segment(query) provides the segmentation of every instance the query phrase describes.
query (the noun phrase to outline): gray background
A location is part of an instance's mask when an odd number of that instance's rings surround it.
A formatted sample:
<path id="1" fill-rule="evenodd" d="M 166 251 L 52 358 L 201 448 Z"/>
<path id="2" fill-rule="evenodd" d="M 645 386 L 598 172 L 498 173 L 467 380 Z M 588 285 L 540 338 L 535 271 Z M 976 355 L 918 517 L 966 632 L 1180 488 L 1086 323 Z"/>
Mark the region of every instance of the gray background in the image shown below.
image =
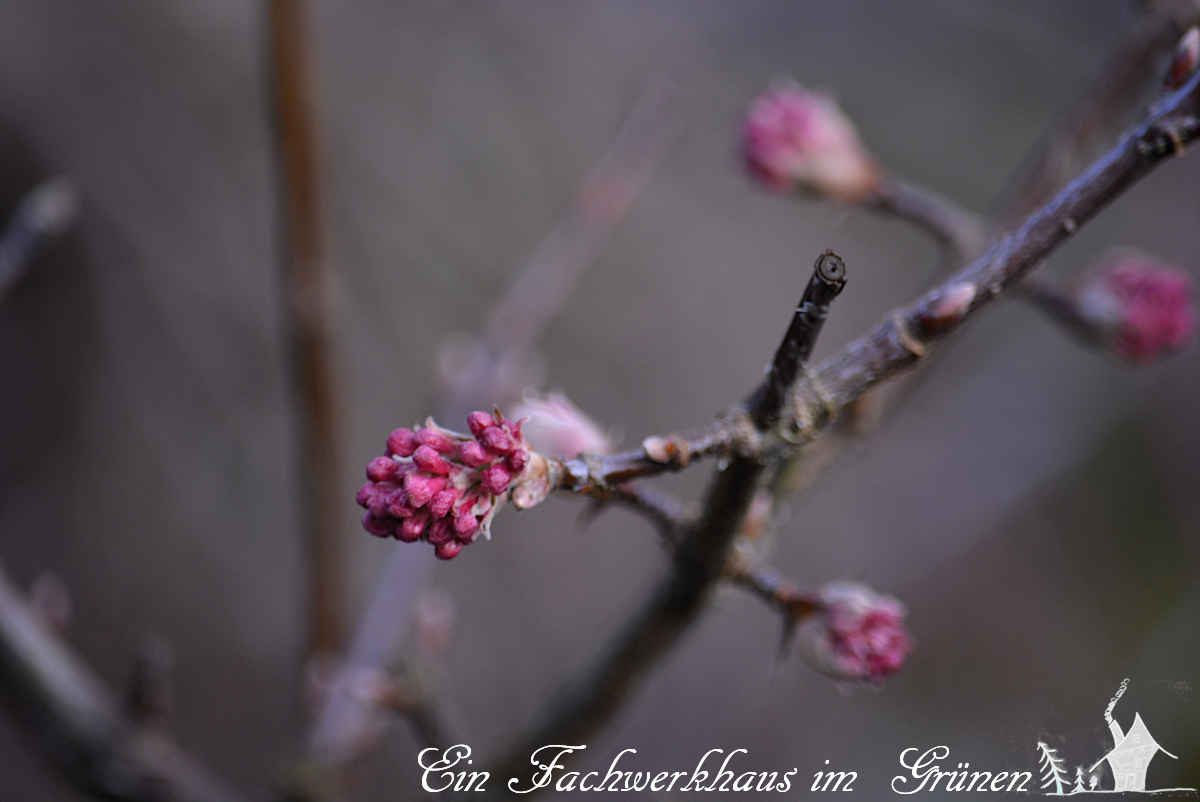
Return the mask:
<path id="1" fill-rule="evenodd" d="M 748 100 L 779 74 L 834 91 L 887 166 L 984 209 L 1046 124 L 1091 76 L 1134 15 L 1125 2 L 605 2 L 400 3 L 369 0 L 311 4 L 326 234 L 335 278 L 336 350 L 348 463 L 344 480 L 353 613 L 394 544 L 361 533 L 351 495 L 390 428 L 428 413 L 435 348 L 447 333 L 472 328 L 554 221 L 650 79 L 666 74 L 678 87 L 673 113 L 682 130 L 647 189 L 542 339 L 549 381 L 635 444 L 642 434 L 706 421 L 757 378 L 815 253 L 832 246 L 847 259 L 852 277 L 818 349 L 825 355 L 924 286 L 936 253 L 928 240 L 898 224 L 828 204 L 784 201 L 752 187 L 734 156 L 735 131 Z M 0 534 L 5 568 L 22 584 L 50 569 L 68 582 L 76 610 L 68 638 L 108 682 L 120 686 L 147 632 L 166 637 L 176 654 L 174 731 L 184 745 L 233 782 L 264 794 L 302 742 L 303 597 L 297 478 L 279 294 L 263 16 L 253 3 L 13 1 L 0 5 L 0 212 L 39 176 L 62 171 L 81 185 L 85 203 L 77 234 L 55 245 L 0 307 Z M 805 584 L 858 577 L 907 601 L 917 649 L 906 669 L 882 689 L 845 692 L 793 661 L 775 661 L 778 620 L 757 602 L 729 590 L 591 744 L 592 763 L 634 745 L 646 767 L 685 768 L 710 746 L 750 747 L 752 767 L 819 769 L 823 760 L 862 772 L 859 790 L 885 793 L 900 747 L 945 744 L 978 768 L 1033 769 L 1033 741 L 1048 738 L 1074 765 L 1096 759 L 1108 742 L 1100 712 L 1122 675 L 1135 681 L 1117 717 L 1140 710 L 1158 739 L 1182 758 L 1153 764 L 1152 783 L 1200 783 L 1200 717 L 1189 685 L 1197 680 L 1197 400 L 1196 351 L 1138 371 L 1076 346 L 1030 309 L 1004 301 L 970 325 L 896 420 L 796 504 L 775 545 L 774 563 Z M 578 532 L 579 503 L 569 499 L 497 519 L 495 540 L 425 573 L 457 600 L 458 628 L 444 668 L 445 686 L 475 748 L 489 754 L 592 654 L 663 572 L 666 562 L 646 524 L 618 510 Z M 1148 178 L 1056 254 L 1050 269 L 1067 276 L 1112 245 L 1138 245 L 1195 270 L 1200 160 L 1193 156 Z M 360 799 L 403 800 L 415 790 L 413 742 L 401 726 L 357 775 Z M 6 799 L 70 799 L 6 721 L 0 728 L 0 787 Z M 665 484 L 688 492 L 701 487 L 701 471 Z"/>

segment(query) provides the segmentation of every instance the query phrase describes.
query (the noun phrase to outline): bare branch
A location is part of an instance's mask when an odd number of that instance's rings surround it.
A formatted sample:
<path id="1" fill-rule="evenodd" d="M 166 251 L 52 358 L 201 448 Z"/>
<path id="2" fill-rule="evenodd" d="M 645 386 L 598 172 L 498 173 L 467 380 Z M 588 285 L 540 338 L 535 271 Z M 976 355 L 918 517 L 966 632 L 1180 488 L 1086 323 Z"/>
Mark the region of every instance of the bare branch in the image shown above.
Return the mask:
<path id="1" fill-rule="evenodd" d="M 741 559 L 732 559 L 726 570 L 726 580 L 750 592 L 781 613 L 785 619 L 785 627 L 789 627 L 821 608 L 821 603 L 814 594 L 802 591 L 791 581 L 766 566 L 752 565 Z"/>
<path id="2" fill-rule="evenodd" d="M 494 399 L 504 382 L 498 365 L 513 362 L 503 358 L 516 355 L 518 363 L 530 354 L 536 340 L 560 310 L 571 291 L 644 190 L 676 130 L 668 115 L 672 87 L 662 79 L 651 82 L 636 102 L 605 154 L 583 179 L 568 209 L 539 245 L 490 312 L 483 335 L 464 344 L 463 368 L 443 377 L 436 406 L 454 418 L 480 403 L 479 399 Z"/>
<path id="3" fill-rule="evenodd" d="M 1109 56 L 1087 88 L 1081 92 L 1052 126 L 1043 134 L 1002 195 L 996 209 L 996 216 L 1003 224 L 1015 220 L 1043 203 L 1084 164 L 1089 152 L 1120 130 L 1140 104 L 1144 103 L 1147 91 L 1162 78 L 1154 69 L 1164 53 L 1169 52 L 1188 27 L 1200 22 L 1200 3 L 1171 1 L 1154 3 L 1148 13 L 1129 29 L 1115 51 Z"/>
<path id="4" fill-rule="evenodd" d="M 322 244 L 316 148 L 308 64 L 305 7 L 302 0 L 270 0 L 268 18 L 271 52 L 271 76 L 281 233 L 279 249 L 281 282 L 292 365 L 292 385 L 297 404 L 296 474 L 305 489 L 300 498 L 307 507 L 301 517 L 306 533 L 308 584 L 308 649 L 310 653 L 335 652 L 344 646 L 346 625 L 341 616 L 345 597 L 345 567 L 339 486 L 341 479 L 337 410 L 345 406 L 339 402 L 332 358 L 328 291 L 329 277 Z"/>
<path id="5" fill-rule="evenodd" d="M 670 549 L 677 547 L 681 529 L 694 517 L 686 504 L 669 494 L 652 487 L 641 484 L 629 483 L 605 489 L 591 488 L 590 493 L 598 509 L 610 504 L 619 504 L 642 514 L 658 531 L 665 545 Z"/>
<path id="6" fill-rule="evenodd" d="M 978 259 L 910 305 L 900 309 L 866 335 L 853 342 L 814 370 L 811 379 L 801 379 L 787 426 L 788 439 L 804 439 L 829 422 L 829 410 L 841 408 L 873 386 L 913 365 L 936 343 L 1007 288 L 1027 275 L 1042 259 L 1125 190 L 1159 164 L 1176 154 L 1200 132 L 1195 116 L 1200 109 L 1200 71 L 1183 87 L 1165 98 L 1151 110 L 1148 119 L 1122 138 L 1120 142 L 1014 231 L 1000 239 Z"/>
<path id="7" fill-rule="evenodd" d="M 1198 135 L 1195 115 L 1200 105 L 1200 72 L 1181 89 L 1165 98 L 1135 130 L 1042 208 L 966 268 L 892 316 L 800 380 L 780 433 L 789 442 L 802 443 L 830 422 L 834 412 L 862 395 L 867 389 L 915 364 L 934 344 L 1024 275 L 1075 231 L 1130 186 Z M 602 724 L 656 659 L 670 649 L 699 613 L 713 581 L 718 578 L 765 466 L 754 447 L 744 452 L 734 448 L 727 467 L 718 472 L 708 493 L 700 520 L 689 528 L 676 558 L 675 570 L 587 672 L 552 705 L 543 721 L 520 739 L 502 763 L 501 777 L 521 773 L 531 748 L 543 743 L 576 741 Z M 590 472 L 584 459 L 564 464 L 562 488 L 585 493 L 604 475 Z M 739 438 L 715 430 L 705 439 L 737 444 Z"/>
<path id="8" fill-rule="evenodd" d="M 833 251 L 826 251 L 817 259 L 813 274 L 797 307 L 794 316 L 769 368 L 763 383 L 747 401 L 746 405 L 750 419 L 759 431 L 768 430 L 777 420 L 782 409 L 785 396 L 795 381 L 801 366 L 810 356 L 827 314 L 829 305 L 845 286 L 845 264 Z"/>
<path id="9" fill-rule="evenodd" d="M 136 727 L 120 715 L 117 703 L 94 675 L 39 620 L 29 605 L 0 573 L 0 692 L 39 742 L 43 753 L 82 791 L 102 798 L 135 802 L 159 802 L 165 798 L 178 802 L 238 802 L 242 797 L 211 776 L 160 734 Z"/>
<path id="10" fill-rule="evenodd" d="M 550 706 L 543 721 L 515 741 L 497 772 L 499 776 L 518 776 L 533 749 L 547 742 L 575 743 L 606 721 L 638 680 L 660 656 L 672 647 L 697 617 L 714 586 L 723 574 L 732 544 L 739 533 L 767 465 L 756 454 L 734 451 L 710 484 L 699 519 L 687 526 L 676 553 L 672 572 L 597 661 Z M 827 254 L 818 259 L 812 277 L 764 384 L 748 399 L 745 419 L 765 421 L 763 428 L 754 428 L 759 435 L 783 408 L 784 394 L 770 389 L 781 385 L 786 393 L 786 379 L 797 374 L 801 361 L 810 353 L 825 316 L 824 306 L 843 288 L 846 273 L 840 260 Z"/>
<path id="11" fill-rule="evenodd" d="M 957 264 L 974 254 L 983 246 L 986 230 L 979 217 L 951 200 L 928 189 L 894 177 L 889 177 L 881 181 L 877 189 L 861 202 L 864 207 L 885 215 L 909 222 L 926 231 L 947 250 L 951 261 Z"/>

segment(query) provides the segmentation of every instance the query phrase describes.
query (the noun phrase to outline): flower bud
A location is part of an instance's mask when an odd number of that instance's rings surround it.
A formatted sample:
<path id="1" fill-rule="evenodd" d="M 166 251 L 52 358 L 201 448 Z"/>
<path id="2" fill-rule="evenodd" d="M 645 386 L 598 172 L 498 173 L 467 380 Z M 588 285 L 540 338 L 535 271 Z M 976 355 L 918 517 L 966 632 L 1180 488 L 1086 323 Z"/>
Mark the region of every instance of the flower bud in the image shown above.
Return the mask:
<path id="1" fill-rule="evenodd" d="M 474 411 L 467 416 L 468 427 L 473 436 L 479 437 L 483 431 L 494 424 L 495 420 L 494 416 L 482 411 Z"/>
<path id="2" fill-rule="evenodd" d="M 847 201 L 861 200 L 875 190 L 879 181 L 879 171 L 861 144 L 854 126 L 831 98 L 793 84 L 773 88 L 754 101 L 745 120 L 742 135 L 743 154 L 751 173 L 772 188 L 784 190 L 802 188 Z"/>
<path id="3" fill-rule="evenodd" d="M 446 481 L 443 477 L 428 476 L 420 473 L 413 473 L 406 476 L 404 488 L 407 492 L 409 505 L 415 508 L 423 507 L 431 500 L 433 496 L 445 487 Z"/>
<path id="4" fill-rule="evenodd" d="M 450 540 L 439 544 L 435 548 L 435 555 L 438 559 L 449 560 L 457 556 L 463 548 L 463 544 L 454 540 Z"/>
<path id="5" fill-rule="evenodd" d="M 483 488 L 494 495 L 498 495 L 506 490 L 512 477 L 511 473 L 505 466 L 500 463 L 495 463 L 483 470 L 482 483 Z"/>
<path id="6" fill-rule="evenodd" d="M 459 539 L 469 542 L 473 539 L 472 537 L 479 527 L 479 520 L 475 515 L 468 513 L 461 513 L 454 520 L 454 528 L 455 534 Z"/>
<path id="7" fill-rule="evenodd" d="M 413 454 L 413 462 L 420 470 L 430 474 L 444 476 L 450 474 L 451 466 L 434 448 L 428 445 L 420 445 Z"/>
<path id="8" fill-rule="evenodd" d="M 434 521 L 430 526 L 425 538 L 432 544 L 436 546 L 447 542 L 453 538 L 454 532 L 451 522 L 446 519 L 440 519 Z"/>
<path id="9" fill-rule="evenodd" d="M 807 662 L 818 671 L 839 679 L 878 681 L 900 669 L 911 650 L 911 642 L 904 627 L 905 608 L 898 600 L 878 594 L 863 585 L 847 582 L 839 582 L 826 585 L 818 594 L 822 609 L 802 622 L 797 632 L 798 645 Z"/>
<path id="10" fill-rule="evenodd" d="M 381 456 L 373 459 L 369 462 L 366 468 L 366 477 L 372 482 L 383 482 L 392 480 L 396 475 L 399 465 L 396 461 L 389 457 Z"/>
<path id="11" fill-rule="evenodd" d="M 448 488 L 436 493 L 429 503 L 429 509 L 434 518 L 442 518 L 447 515 L 457 500 L 460 492 L 453 489 Z"/>
<path id="12" fill-rule="evenodd" d="M 397 428 L 391 432 L 387 440 L 387 454 L 403 457 L 410 457 L 419 445 L 416 440 L 414 432 L 408 428 Z"/>
<path id="13" fill-rule="evenodd" d="M 519 474 L 524 468 L 528 461 L 528 457 L 527 452 L 517 450 L 509 454 L 505 460 L 505 464 L 514 475 Z"/>
<path id="14" fill-rule="evenodd" d="M 1159 263 L 1144 255 L 1127 252 L 1109 259 L 1077 293 L 1078 314 L 1107 340 L 1118 354 L 1134 362 L 1146 362 L 1184 347 L 1193 338 L 1195 327 L 1192 280 L 1186 272 Z"/>
<path id="15" fill-rule="evenodd" d="M 493 458 L 481 443 L 475 440 L 471 440 L 462 444 L 459 449 L 459 460 L 468 466 L 474 468 L 480 467 L 490 462 Z"/>
<path id="16" fill-rule="evenodd" d="M 391 482 L 382 482 L 375 485 L 375 490 L 368 502 L 367 508 L 370 512 L 370 514 L 378 518 L 386 518 L 388 515 L 387 509 L 390 503 L 392 493 L 398 489 L 397 485 Z"/>
<path id="17" fill-rule="evenodd" d="M 513 437 L 504 429 L 499 426 L 490 426 L 479 436 L 479 440 L 487 449 L 500 454 L 508 454 L 514 447 Z"/>
<path id="18" fill-rule="evenodd" d="M 396 537 L 405 542 L 413 542 L 417 541 L 422 537 L 429 520 L 429 513 L 423 510 L 421 510 L 402 522 L 400 526 L 396 529 Z"/>
<path id="19" fill-rule="evenodd" d="M 377 517 L 368 512 L 362 517 L 362 526 L 368 532 L 379 537 L 386 537 L 391 535 L 394 528 L 394 522 L 389 519 Z"/>
<path id="20" fill-rule="evenodd" d="M 422 445 L 427 445 L 441 454 L 453 454 L 457 448 L 457 442 L 445 433 L 430 426 L 426 426 L 415 433 L 416 442 Z"/>

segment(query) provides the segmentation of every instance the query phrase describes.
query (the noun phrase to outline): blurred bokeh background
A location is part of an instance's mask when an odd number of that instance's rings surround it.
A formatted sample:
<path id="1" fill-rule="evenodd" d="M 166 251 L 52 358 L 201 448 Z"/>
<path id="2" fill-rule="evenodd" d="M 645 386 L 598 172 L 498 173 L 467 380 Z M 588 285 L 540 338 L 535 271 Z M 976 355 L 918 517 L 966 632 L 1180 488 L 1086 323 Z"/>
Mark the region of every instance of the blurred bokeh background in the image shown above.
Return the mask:
<path id="1" fill-rule="evenodd" d="M 557 221 L 648 86 L 670 86 L 662 123 L 674 130 L 645 188 L 537 343 L 546 380 L 634 445 L 645 434 L 704 422 L 751 386 L 772 351 L 815 254 L 832 247 L 846 258 L 851 276 L 817 351 L 827 355 L 930 282 L 938 252 L 920 232 L 840 205 L 780 199 L 751 185 L 735 154 L 736 131 L 749 100 L 779 75 L 833 91 L 884 165 L 986 211 L 1038 136 L 1093 75 L 1138 14 L 1125 0 L 838 2 L 310 3 L 311 72 L 343 471 L 346 621 L 355 620 L 396 544 L 363 534 L 352 495 L 391 427 L 417 422 L 432 410 L 438 348 L 455 332 L 472 331 Z M 306 580 L 298 406 L 289 378 L 264 10 L 256 3 L 11 1 L 0 6 L 0 218 L 40 179 L 64 174 L 82 194 L 77 225 L 45 249 L 0 304 L 0 525 L 3 567 L 23 587 L 47 570 L 63 578 L 74 604 L 67 639 L 111 686 L 122 687 L 147 636 L 162 637 L 174 651 L 174 736 L 216 772 L 262 797 L 305 746 Z M 1109 743 L 1101 710 L 1123 676 L 1134 680 L 1117 718 L 1139 712 L 1178 761 L 1160 758 L 1149 775 L 1155 784 L 1200 784 L 1198 577 L 1200 382 L 1194 351 L 1139 370 L 1077 345 L 1030 307 L 1003 300 L 970 324 L 896 417 L 792 505 L 771 561 L 804 585 L 855 577 L 906 600 L 917 648 L 905 670 L 879 690 L 845 690 L 776 653 L 780 621 L 758 601 L 729 589 L 595 739 L 579 765 L 600 765 L 629 745 L 649 768 L 687 768 L 711 746 L 750 748 L 749 767 L 856 768 L 863 791 L 886 792 L 901 747 L 944 744 L 976 767 L 1033 770 L 1035 740 L 1047 740 L 1075 764 L 1091 765 Z M 441 690 L 484 765 L 599 648 L 668 567 L 651 529 L 634 515 L 614 509 L 581 530 L 577 500 L 555 499 L 535 512 L 499 516 L 494 539 L 443 565 L 416 547 L 394 617 L 402 629 L 423 587 L 444 589 L 456 606 L 455 634 L 439 668 Z M 1048 271 L 1070 277 L 1112 245 L 1135 245 L 1195 272 L 1200 158 L 1159 169 L 1055 254 Z M 416 795 L 415 741 L 401 724 L 356 769 L 354 799 L 395 800 Z M 76 799 L 75 791 L 46 770 L 12 721 L 0 719 L 0 786 L 6 799 Z M 707 470 L 663 481 L 683 493 L 700 490 Z"/>

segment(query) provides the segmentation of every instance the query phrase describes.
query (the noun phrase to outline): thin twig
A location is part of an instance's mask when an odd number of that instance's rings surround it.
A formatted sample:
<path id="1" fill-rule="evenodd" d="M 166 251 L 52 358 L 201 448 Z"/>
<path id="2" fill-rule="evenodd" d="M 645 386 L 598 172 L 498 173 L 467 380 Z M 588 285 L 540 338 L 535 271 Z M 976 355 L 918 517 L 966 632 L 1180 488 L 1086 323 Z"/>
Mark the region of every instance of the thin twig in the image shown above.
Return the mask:
<path id="1" fill-rule="evenodd" d="M 594 488 L 591 494 L 598 511 L 610 504 L 618 504 L 642 514 L 658 531 L 665 546 L 672 550 L 678 546 L 680 530 L 695 516 L 685 503 L 671 495 L 656 488 L 640 483 L 627 483 L 602 490 Z"/>
<path id="2" fill-rule="evenodd" d="M 1003 226 L 1019 219 L 1048 200 L 1084 164 L 1089 152 L 1118 132 L 1142 102 L 1151 86 L 1156 88 L 1162 77 L 1155 68 L 1164 53 L 1168 53 L 1189 26 L 1200 23 L 1200 3 L 1174 3 L 1173 7 L 1152 9 L 1127 31 L 1116 49 L 1107 58 L 1092 80 L 1043 135 L 1009 183 L 996 206 L 994 216 Z"/>
<path id="3" fill-rule="evenodd" d="M 854 342 L 800 380 L 782 428 L 786 440 L 803 442 L 832 419 L 832 412 L 861 396 L 867 389 L 913 365 L 938 341 L 1020 278 L 1100 210 L 1198 134 L 1194 116 L 1200 108 L 1200 73 L 1152 109 L 1148 119 L 1042 208 L 967 267 Z M 735 453 L 711 485 L 700 520 L 688 530 L 671 575 L 592 666 L 549 709 L 542 721 L 519 739 L 503 761 L 501 777 L 523 773 L 530 749 L 545 743 L 579 741 L 609 718 L 641 676 L 674 644 L 699 613 L 712 581 L 719 575 L 762 472 L 764 463 L 752 452 Z M 563 488 L 577 492 L 605 479 L 602 475 L 564 475 Z"/>
<path id="4" fill-rule="evenodd" d="M 1038 274 L 1032 274 L 1025 279 L 1015 288 L 1020 296 L 1045 312 L 1049 319 L 1061 325 L 1082 342 L 1090 346 L 1098 346 L 1105 342 L 1105 332 L 1092 321 L 1085 317 L 1077 300 L 1066 290 L 1055 283 Z"/>
<path id="5" fill-rule="evenodd" d="M 279 188 L 280 226 L 280 276 L 292 363 L 292 381 L 297 403 L 298 446 L 295 453 L 297 474 L 303 487 L 301 523 L 305 533 L 308 580 L 308 653 L 334 653 L 344 647 L 345 624 L 341 617 L 345 596 L 344 521 L 343 517 L 337 411 L 340 407 L 332 360 L 328 300 L 329 279 L 323 256 L 316 149 L 307 58 L 306 13 L 302 0 L 270 0 L 269 11 L 274 129 Z"/>
<path id="6" fill-rule="evenodd" d="M 785 396 L 794 383 L 802 364 L 808 360 L 831 303 L 845 286 L 845 265 L 839 256 L 827 250 L 817 259 L 812 277 L 800 301 L 787 331 L 773 359 L 763 383 L 746 404 L 750 419 L 759 431 L 768 431 L 777 420 L 783 406 Z"/>
<path id="7" fill-rule="evenodd" d="M 498 776 L 509 777 L 521 775 L 532 750 L 546 743 L 576 743 L 603 723 L 621 703 L 635 683 L 678 640 L 703 609 L 706 600 L 725 569 L 731 546 L 739 532 L 767 465 L 756 455 L 734 451 L 710 484 L 699 519 L 687 527 L 675 555 L 673 570 L 595 664 L 548 709 L 545 719 L 517 740 L 499 765 Z M 818 259 L 813 275 L 763 385 L 746 402 L 745 417 L 750 421 L 764 421 L 759 433 L 782 412 L 785 395 L 772 389 L 798 372 L 800 363 L 810 354 L 825 317 L 824 307 L 844 287 L 845 271 L 840 259 L 828 253 Z"/>
<path id="8" fill-rule="evenodd" d="M 42 751 L 82 792 L 102 798 L 135 802 L 236 802 L 243 798 L 185 755 L 159 732 L 139 728 L 121 716 L 117 702 L 96 676 L 42 624 L 30 606 L 0 572 L 0 689 L 9 705 L 38 740 Z"/>
<path id="9" fill-rule="evenodd" d="M 747 590 L 781 613 L 788 625 L 792 625 L 812 613 L 820 609 L 821 604 L 815 595 L 801 590 L 791 581 L 766 566 L 749 564 L 742 560 L 733 560 L 726 570 L 725 578 L 732 583 Z"/>
<path id="10" fill-rule="evenodd" d="M 879 213 L 912 223 L 928 233 L 946 249 L 955 266 L 976 253 L 983 246 L 986 230 L 979 217 L 951 200 L 926 188 L 895 177 L 890 177 L 883 180 L 875 192 L 862 201 L 864 207 Z"/>
<path id="11" fill-rule="evenodd" d="M 1188 83 L 1153 107 L 1148 118 L 1012 233 L 1000 239 L 979 258 L 910 305 L 900 309 L 869 332 L 820 365 L 799 384 L 787 426 L 789 439 L 803 439 L 828 423 L 830 408 L 839 409 L 873 386 L 915 364 L 939 340 L 1029 272 L 1053 250 L 1136 181 L 1148 174 L 1155 166 L 1176 155 L 1200 133 L 1195 116 L 1200 109 L 1200 71 Z"/>
<path id="12" fill-rule="evenodd" d="M 541 242 L 491 310 L 482 336 L 467 346 L 473 352 L 464 355 L 465 368 L 452 376 L 444 376 L 437 407 L 453 419 L 471 409 L 500 399 L 492 398 L 503 379 L 496 373 L 505 355 L 528 355 L 540 335 L 559 312 L 574 286 L 595 259 L 649 182 L 675 132 L 668 110 L 673 88 L 663 79 L 652 80 L 634 105 L 605 154 L 585 176 L 563 216 Z"/>

